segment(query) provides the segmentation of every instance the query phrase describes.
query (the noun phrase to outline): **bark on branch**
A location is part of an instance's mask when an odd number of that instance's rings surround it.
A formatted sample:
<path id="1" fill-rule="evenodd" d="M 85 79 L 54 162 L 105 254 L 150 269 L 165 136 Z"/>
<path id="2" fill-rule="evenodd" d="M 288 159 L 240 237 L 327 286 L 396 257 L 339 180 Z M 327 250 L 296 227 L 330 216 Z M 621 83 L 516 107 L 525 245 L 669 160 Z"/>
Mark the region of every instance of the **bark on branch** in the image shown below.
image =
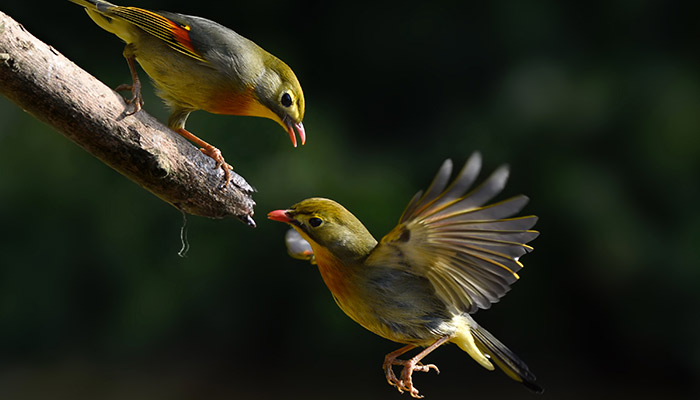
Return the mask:
<path id="1" fill-rule="evenodd" d="M 0 11 L 0 92 L 32 115 L 54 127 L 65 136 L 114 169 L 178 209 L 191 214 L 214 218 L 234 216 L 251 226 L 255 226 L 252 216 L 255 203 L 252 198 L 253 188 L 240 176 L 234 173 L 231 183 L 224 189 L 218 188 L 223 180 L 223 173 L 210 158 L 204 155 L 195 147 L 142 110 L 134 115 L 125 114 L 131 109 L 120 95 L 77 66 L 50 46 L 35 38 L 19 24 Z"/>

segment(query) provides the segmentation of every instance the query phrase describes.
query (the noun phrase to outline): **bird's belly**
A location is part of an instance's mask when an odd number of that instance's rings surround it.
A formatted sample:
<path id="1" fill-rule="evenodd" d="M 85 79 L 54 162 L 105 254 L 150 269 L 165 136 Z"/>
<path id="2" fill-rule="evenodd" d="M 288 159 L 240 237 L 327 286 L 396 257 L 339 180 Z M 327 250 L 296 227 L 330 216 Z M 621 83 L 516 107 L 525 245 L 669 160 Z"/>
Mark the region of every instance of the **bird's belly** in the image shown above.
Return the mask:
<path id="1" fill-rule="evenodd" d="M 161 59 L 136 58 L 138 62 L 151 79 L 158 90 L 158 94 L 170 107 L 194 110 L 207 110 L 212 108 L 211 99 L 215 85 L 210 84 L 205 78 L 207 73 L 211 73 L 210 68 L 194 65 L 198 62 L 195 60 L 183 62 L 187 67 L 183 65 L 173 67 L 171 63 Z"/>
<path id="2" fill-rule="evenodd" d="M 435 339 L 452 333 L 453 329 L 448 322 L 452 316 L 445 311 L 441 303 L 433 301 L 433 297 L 427 295 L 421 281 L 408 285 L 395 275 L 380 279 L 379 284 L 373 276 L 349 277 L 337 268 L 327 265 L 318 267 L 322 276 L 340 308 L 352 319 L 365 328 L 378 335 L 395 342 L 422 345 L 432 343 Z"/>
<path id="3" fill-rule="evenodd" d="M 341 309 L 352 319 L 366 329 L 384 338 L 401 343 L 421 345 L 426 345 L 443 336 L 452 334 L 454 329 L 447 320 L 437 315 L 426 314 L 417 309 L 412 308 L 406 309 L 400 309 L 389 307 L 377 307 L 371 304 L 354 301 L 348 302 L 335 296 L 336 301 Z"/>
<path id="4" fill-rule="evenodd" d="M 186 55 L 178 53 L 163 43 L 151 41 L 148 46 L 142 45 L 135 48 L 136 59 L 158 89 L 158 94 L 170 107 L 192 110 L 203 110 L 214 112 L 224 106 L 230 109 L 235 105 L 243 110 L 250 96 L 241 83 L 229 79 L 213 67 Z M 235 112 L 227 112 L 227 114 L 238 114 Z M 221 103 L 224 98 L 227 104 Z"/>

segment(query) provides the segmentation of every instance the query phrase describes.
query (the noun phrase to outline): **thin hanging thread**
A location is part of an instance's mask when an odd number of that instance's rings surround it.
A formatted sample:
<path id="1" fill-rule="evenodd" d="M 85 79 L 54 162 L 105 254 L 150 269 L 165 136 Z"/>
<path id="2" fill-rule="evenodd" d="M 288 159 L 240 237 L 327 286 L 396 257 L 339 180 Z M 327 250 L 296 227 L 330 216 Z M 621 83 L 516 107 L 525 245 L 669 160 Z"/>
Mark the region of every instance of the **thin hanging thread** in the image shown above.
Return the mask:
<path id="1" fill-rule="evenodd" d="M 182 210 L 183 222 L 180 232 L 180 236 L 182 247 L 178 252 L 178 256 L 185 258 L 188 251 L 190 247 L 187 236 L 187 220 L 186 213 Z"/>

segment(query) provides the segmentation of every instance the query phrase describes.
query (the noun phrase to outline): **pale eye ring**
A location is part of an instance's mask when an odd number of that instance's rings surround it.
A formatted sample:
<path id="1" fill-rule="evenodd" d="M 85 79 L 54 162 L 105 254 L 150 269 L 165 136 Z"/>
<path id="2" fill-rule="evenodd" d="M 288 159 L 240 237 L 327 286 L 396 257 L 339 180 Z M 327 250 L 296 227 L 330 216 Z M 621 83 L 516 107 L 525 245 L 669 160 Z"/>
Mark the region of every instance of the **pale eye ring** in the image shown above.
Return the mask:
<path id="1" fill-rule="evenodd" d="M 280 101 L 283 106 L 286 107 L 290 107 L 292 104 L 292 100 L 291 96 L 288 92 L 284 92 L 282 96 Z"/>
<path id="2" fill-rule="evenodd" d="M 315 217 L 313 217 L 309 219 L 309 225 L 310 225 L 315 228 L 316 227 L 320 226 L 323 222 L 323 220 L 319 218 Z"/>

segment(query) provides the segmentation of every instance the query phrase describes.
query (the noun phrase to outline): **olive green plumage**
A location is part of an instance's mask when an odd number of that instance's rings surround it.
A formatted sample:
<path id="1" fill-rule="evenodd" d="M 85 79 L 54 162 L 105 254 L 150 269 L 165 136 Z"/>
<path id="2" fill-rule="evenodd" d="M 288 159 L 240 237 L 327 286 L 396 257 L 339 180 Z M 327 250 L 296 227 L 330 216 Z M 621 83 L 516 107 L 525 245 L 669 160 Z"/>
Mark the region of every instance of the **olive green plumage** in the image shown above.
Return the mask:
<path id="1" fill-rule="evenodd" d="M 230 179 L 229 168 L 218 149 L 185 130 L 185 122 L 192 111 L 201 110 L 219 114 L 263 117 L 275 121 L 286 130 L 294 146 L 297 145 L 296 132 L 303 146 L 306 139 L 303 123 L 305 104 L 303 92 L 296 76 L 289 66 L 250 40 L 219 24 L 204 18 L 163 11 L 152 11 L 134 7 L 124 7 L 100 0 L 69 0 L 83 7 L 97 25 L 121 38 L 126 44 L 123 54 L 129 63 L 133 85 L 121 85 L 118 90 L 132 90 L 133 97 L 129 102 L 134 105 L 134 112 L 139 111 L 143 102 L 140 91 L 141 86 L 134 63 L 138 62 L 155 84 L 158 94 L 171 109 L 168 126 L 202 148 L 203 152 L 213 158 L 224 170 L 227 184 Z"/>

